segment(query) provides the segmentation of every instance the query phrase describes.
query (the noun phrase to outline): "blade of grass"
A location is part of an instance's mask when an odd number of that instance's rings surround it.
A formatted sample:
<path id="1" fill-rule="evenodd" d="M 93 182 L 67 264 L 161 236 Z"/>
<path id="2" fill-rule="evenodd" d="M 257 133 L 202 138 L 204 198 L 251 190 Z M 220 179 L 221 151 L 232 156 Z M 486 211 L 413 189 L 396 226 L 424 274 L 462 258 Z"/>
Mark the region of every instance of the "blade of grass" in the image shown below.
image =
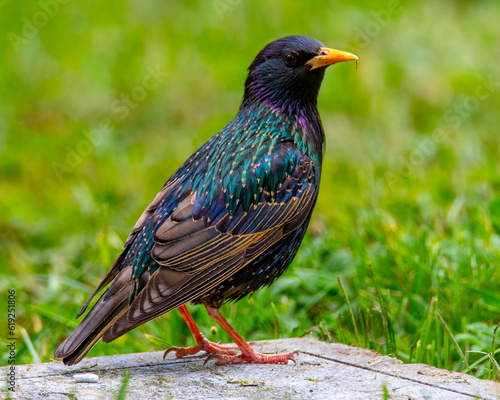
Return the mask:
<path id="1" fill-rule="evenodd" d="M 499 375 L 500 373 L 500 366 L 496 360 L 491 353 L 489 353 L 487 354 L 489 358 L 491 363 L 494 365 L 496 370 Z"/>
<path id="2" fill-rule="evenodd" d="M 435 365 L 439 368 L 443 368 L 442 342 L 441 338 L 443 337 L 440 324 L 436 323 L 435 326 L 435 338 L 436 350 L 435 355 L 436 355 L 435 359 L 436 363 L 433 365 Z"/>
<path id="3" fill-rule="evenodd" d="M 22 327 L 21 326 L 20 331 L 31 355 L 33 359 L 33 363 L 37 363 L 35 364 L 41 363 L 41 361 L 37 351 L 36 351 L 34 346 L 26 330 Z"/>
<path id="4" fill-rule="evenodd" d="M 497 368 L 498 365 L 498 364 L 494 358 L 496 354 L 500 353 L 500 349 L 498 349 L 493 353 L 488 353 L 481 351 L 474 351 L 472 350 L 469 352 L 473 353 L 484 354 L 484 356 L 474 362 L 470 364 L 470 368 L 472 369 L 476 368 L 488 359 L 490 363 L 491 364 L 492 364 L 492 359 L 494 360 L 493 362 L 496 364 L 495 367 L 500 374 L 500 369 Z"/>
<path id="5" fill-rule="evenodd" d="M 431 300 L 428 311 L 427 316 L 423 324 L 421 332 L 415 346 L 415 356 L 413 362 L 420 363 L 425 362 L 425 357 L 427 346 L 431 332 L 432 322 L 433 321 L 434 305 L 437 299 L 435 296 Z"/>
<path id="6" fill-rule="evenodd" d="M 324 320 L 321 320 L 319 324 L 319 328 L 320 332 L 324 338 L 323 340 L 327 341 L 328 342 L 332 342 L 332 337 L 330 332 Z"/>
<path id="7" fill-rule="evenodd" d="M 279 338 L 280 338 L 280 330 L 281 332 L 280 325 L 280 318 L 279 313 L 274 302 L 271 302 L 271 307 L 274 314 L 274 325 L 273 323 L 274 331 L 274 337 Z"/>
<path id="8" fill-rule="evenodd" d="M 368 345 L 367 333 L 367 329 L 365 319 L 366 318 L 364 314 L 362 309 L 359 309 L 360 322 L 361 326 L 361 330 L 363 337 L 363 347 L 365 347 L 365 349 Z"/>
<path id="9" fill-rule="evenodd" d="M 341 314 L 339 312 L 338 317 L 338 329 L 339 327 L 338 335 L 341 342 L 344 343 L 346 342 L 345 334 L 343 328 L 343 319 Z"/>
<path id="10" fill-rule="evenodd" d="M 493 364 L 493 361 L 496 366 L 498 366 L 498 363 L 497 363 L 495 358 L 493 357 L 496 355 L 495 344 L 496 336 L 497 332 L 500 327 L 500 322 L 499 322 L 494 329 L 493 333 L 492 344 L 492 355 L 490 358 L 490 370 L 492 370 L 491 364 Z M 495 374 L 493 374 L 493 380 L 495 380 Z"/>
<path id="11" fill-rule="evenodd" d="M 357 341 L 357 345 L 358 344 L 360 343 L 360 339 L 354 314 L 348 297 L 342 281 L 339 275 L 337 278 L 345 300 L 351 317 L 351 319 L 354 329 Z"/>
<path id="12" fill-rule="evenodd" d="M 369 263 L 369 268 L 374 284 L 380 303 L 382 310 L 382 315 L 384 327 L 384 334 L 386 337 L 386 341 L 390 351 L 387 352 L 394 355 L 396 355 L 397 352 L 395 336 L 390 316 L 388 312 L 379 287 L 375 278 L 371 263 L 371 260 Z"/>
<path id="13" fill-rule="evenodd" d="M 127 397 L 127 390 L 128 384 L 130 377 L 130 372 L 127 370 L 124 375 L 123 378 L 122 383 L 117 394 L 116 399 L 117 400 L 125 400 Z"/>
<path id="14" fill-rule="evenodd" d="M 375 324 L 373 323 L 372 314 L 369 308 L 366 309 L 367 315 L 367 328 L 369 348 L 373 350 L 377 349 L 376 343 L 375 332 Z"/>
<path id="15" fill-rule="evenodd" d="M 471 373 L 470 367 L 463 352 L 448 326 L 440 314 L 436 310 L 436 314 L 440 321 L 444 329 L 448 335 L 455 345 L 458 352 L 462 360 L 466 366 L 467 370 L 467 371 L 470 375 Z"/>
<path id="16" fill-rule="evenodd" d="M 450 340 L 448 335 L 443 335 L 443 339 L 444 343 L 443 347 L 444 357 L 445 362 L 444 367 L 451 370 L 453 368 L 453 364 L 450 360 Z"/>
<path id="17" fill-rule="evenodd" d="M 173 347 L 172 346 L 174 345 L 164 340 L 153 335 L 148 334 L 144 334 L 145 337 L 154 344 L 155 344 L 163 348 Z"/>
<path id="18" fill-rule="evenodd" d="M 383 400 L 388 400 L 390 399 L 390 395 L 386 384 L 385 381 L 382 385 L 383 396 Z"/>

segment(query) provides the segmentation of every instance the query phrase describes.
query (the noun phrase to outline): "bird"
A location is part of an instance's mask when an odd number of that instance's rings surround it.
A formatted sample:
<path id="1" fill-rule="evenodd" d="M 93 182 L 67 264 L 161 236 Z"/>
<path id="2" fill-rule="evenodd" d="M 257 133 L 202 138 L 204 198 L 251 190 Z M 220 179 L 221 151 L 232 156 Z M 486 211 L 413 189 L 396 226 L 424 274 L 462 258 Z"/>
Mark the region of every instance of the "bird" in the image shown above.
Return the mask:
<path id="1" fill-rule="evenodd" d="M 234 119 L 190 156 L 169 179 L 140 217 L 124 244 L 124 248 L 108 272 L 76 316 L 83 315 L 94 297 L 103 292 L 85 317 L 69 336 L 55 350 L 53 354 L 67 365 L 77 364 L 100 339 L 106 343 L 163 314 L 178 309 L 197 343 L 190 347 L 170 347 L 163 356 L 173 352 L 178 358 L 204 351 L 219 364 L 254 363 L 284 364 L 295 360 L 295 352 L 268 354 L 258 352 L 238 334 L 220 312 L 221 305 L 231 301 L 238 301 L 262 287 L 271 285 L 289 266 L 297 252 L 306 232 L 319 192 L 325 136 L 317 105 L 317 97 L 327 67 L 340 62 L 359 60 L 354 54 L 325 47 L 320 41 L 304 36 L 292 35 L 274 41 L 263 47 L 249 67 L 241 105 Z M 204 305 L 210 317 L 225 330 L 234 343 L 224 344 L 211 342 L 202 334 L 188 310 L 187 303 Z"/>

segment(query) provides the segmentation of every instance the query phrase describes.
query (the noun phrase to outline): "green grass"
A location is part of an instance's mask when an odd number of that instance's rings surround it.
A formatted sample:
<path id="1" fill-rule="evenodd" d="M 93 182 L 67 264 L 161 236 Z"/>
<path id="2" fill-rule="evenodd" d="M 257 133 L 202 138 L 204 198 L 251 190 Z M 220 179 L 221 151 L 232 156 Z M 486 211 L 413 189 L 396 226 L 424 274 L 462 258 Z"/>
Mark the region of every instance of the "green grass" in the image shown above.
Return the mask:
<path id="1" fill-rule="evenodd" d="M 50 360 L 55 346 L 77 325 L 74 315 L 113 262 L 137 218 L 180 163 L 231 119 L 237 110 L 248 65 L 265 43 L 288 34 L 304 34 L 360 56 L 359 66 L 342 64 L 328 70 L 318 101 L 327 137 L 322 186 L 310 230 L 292 267 L 275 284 L 238 303 L 225 305 L 222 311 L 247 340 L 309 335 L 373 349 L 408 362 L 425 363 L 493 380 L 499 373 L 499 333 L 494 346 L 493 333 L 500 317 L 500 85 L 497 71 L 500 4 L 495 1 L 402 2 L 395 11 L 384 1 L 364 2 L 362 7 L 341 2 L 200 1 L 188 5 L 133 1 L 62 5 L 34 35 L 13 48 L 9 34 L 23 35 L 23 18 L 30 20 L 41 10 L 38 2 L 9 2 L 3 6 L 0 23 L 0 211 L 0 298 L 7 300 L 7 290 L 14 287 L 17 297 L 18 364 Z M 98 343 L 88 356 L 145 351 L 192 343 L 187 327 L 174 311 L 109 344 Z M 204 333 L 212 340 L 229 340 L 199 307 L 191 310 Z M 145 77 L 158 67 L 157 85 L 143 91 Z M 137 101 L 125 108 L 120 98 L 135 95 Z M 0 364 L 8 363 L 2 352 Z M 7 343 L 0 334 L 0 347 Z"/>

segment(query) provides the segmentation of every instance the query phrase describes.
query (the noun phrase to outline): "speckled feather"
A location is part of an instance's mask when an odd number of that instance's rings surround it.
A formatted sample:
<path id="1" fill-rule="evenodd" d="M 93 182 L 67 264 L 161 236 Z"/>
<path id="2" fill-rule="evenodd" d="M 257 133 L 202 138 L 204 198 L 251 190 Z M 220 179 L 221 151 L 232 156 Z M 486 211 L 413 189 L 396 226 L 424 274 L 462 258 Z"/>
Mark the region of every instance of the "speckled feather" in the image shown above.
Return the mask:
<path id="1" fill-rule="evenodd" d="M 251 65 L 242 106 L 234 119 L 196 152 L 176 171 L 140 218 L 126 242 L 124 251 L 77 316 L 83 313 L 94 295 L 111 284 L 77 328 L 55 351 L 56 357 L 64 357 L 64 362 L 69 365 L 78 362 L 101 337 L 107 343 L 139 325 L 188 302 L 202 302 L 218 309 L 226 300 L 238 300 L 261 287 L 270 284 L 282 274 L 294 257 L 304 236 L 317 197 L 320 178 L 324 134 L 316 107 L 316 97 L 324 72 L 323 68 L 310 74 L 311 82 L 297 94 L 292 81 L 282 83 L 279 91 L 263 89 L 259 79 L 273 71 L 262 70 L 261 65 L 271 68 L 265 61 L 276 56 L 272 52 L 287 51 L 287 46 L 309 49 L 311 58 L 322 45 L 311 38 L 289 37 L 268 45 Z"/>
<path id="2" fill-rule="evenodd" d="M 220 229 L 224 231 L 236 224 L 248 211 L 250 206 L 265 201 L 286 203 L 300 189 L 298 185 L 319 184 L 320 170 L 319 166 L 320 154 L 313 153 L 307 144 L 302 141 L 302 128 L 296 121 L 282 114 L 265 108 L 261 105 L 242 109 L 233 121 L 204 145 L 185 162 L 165 185 L 170 189 L 147 222 L 140 220 L 130 239 L 135 238 L 123 263 L 134 265 L 133 278 L 139 277 L 146 269 L 156 270 L 158 264 L 151 258 L 150 254 L 154 241 L 154 234 L 175 209 L 181 201 L 192 193 L 197 193 L 192 213 L 192 217 L 196 220 L 202 218 L 206 226 L 218 223 L 227 212 L 231 218 L 231 225 L 225 228 L 219 223 Z M 279 188 L 300 162 L 302 158 L 309 159 L 311 163 L 317 165 L 310 182 L 293 181 L 286 193 L 279 192 Z"/>

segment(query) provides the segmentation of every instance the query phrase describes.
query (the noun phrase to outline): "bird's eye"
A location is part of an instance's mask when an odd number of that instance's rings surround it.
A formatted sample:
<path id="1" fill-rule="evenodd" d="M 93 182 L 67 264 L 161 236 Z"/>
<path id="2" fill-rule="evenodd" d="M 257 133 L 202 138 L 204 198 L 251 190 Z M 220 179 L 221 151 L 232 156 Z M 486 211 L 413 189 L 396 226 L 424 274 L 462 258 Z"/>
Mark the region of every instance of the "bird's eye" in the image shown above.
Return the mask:
<path id="1" fill-rule="evenodd" d="M 285 64 L 289 67 L 293 67 L 297 65 L 299 56 L 295 53 L 289 53 L 285 55 L 284 60 Z"/>

